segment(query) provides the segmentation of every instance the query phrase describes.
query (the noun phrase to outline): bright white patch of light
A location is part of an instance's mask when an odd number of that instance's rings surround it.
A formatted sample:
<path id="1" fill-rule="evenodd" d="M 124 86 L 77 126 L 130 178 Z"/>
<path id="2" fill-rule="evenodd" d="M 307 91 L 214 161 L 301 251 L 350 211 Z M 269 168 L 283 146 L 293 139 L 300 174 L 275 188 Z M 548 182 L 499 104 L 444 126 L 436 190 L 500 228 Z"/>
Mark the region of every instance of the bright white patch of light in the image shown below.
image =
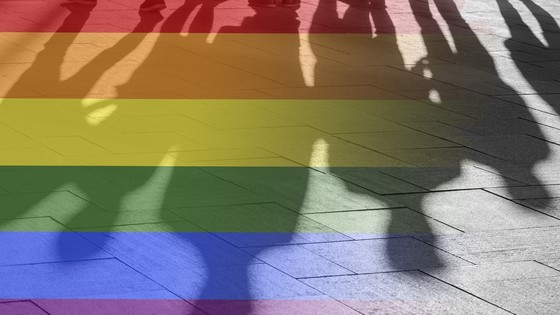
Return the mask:
<path id="1" fill-rule="evenodd" d="M 322 139 L 317 139 L 313 145 L 309 165 L 313 167 L 329 167 L 329 144 L 325 140 L 321 138 Z"/>
<path id="2" fill-rule="evenodd" d="M 158 210 L 162 207 L 166 191 L 172 177 L 174 168 L 173 167 L 176 163 L 176 157 L 168 154 L 162 158 L 158 167 L 154 168 L 155 170 L 151 177 L 146 182 L 143 186 L 125 195 L 123 199 L 123 204 L 127 204 L 127 208 L 136 209 L 150 209 L 156 218 L 159 214 Z M 178 149 L 176 148 L 172 148 L 170 152 Z"/>
<path id="3" fill-rule="evenodd" d="M 108 118 L 117 110 L 118 106 L 115 104 L 110 104 L 95 110 L 89 114 L 85 117 L 87 123 L 92 126 L 96 126 L 99 125 Z"/>
<path id="4" fill-rule="evenodd" d="M 209 44 L 213 44 L 217 36 L 217 33 L 213 32 L 214 33 L 209 33 L 206 39 L 206 43 Z"/>
<path id="5" fill-rule="evenodd" d="M 433 74 L 431 70 L 428 68 L 424 68 L 423 71 L 423 77 L 429 79 L 433 78 Z"/>
<path id="6" fill-rule="evenodd" d="M 439 91 L 435 89 L 431 89 L 429 92 L 429 100 L 434 103 L 437 104 L 441 104 L 441 97 Z"/>
<path id="7" fill-rule="evenodd" d="M 315 86 L 315 68 L 317 63 L 317 59 L 311 48 L 309 40 L 309 34 L 301 32 L 299 34 L 300 43 L 299 50 L 299 60 L 304 82 L 307 87 L 311 87 Z"/>

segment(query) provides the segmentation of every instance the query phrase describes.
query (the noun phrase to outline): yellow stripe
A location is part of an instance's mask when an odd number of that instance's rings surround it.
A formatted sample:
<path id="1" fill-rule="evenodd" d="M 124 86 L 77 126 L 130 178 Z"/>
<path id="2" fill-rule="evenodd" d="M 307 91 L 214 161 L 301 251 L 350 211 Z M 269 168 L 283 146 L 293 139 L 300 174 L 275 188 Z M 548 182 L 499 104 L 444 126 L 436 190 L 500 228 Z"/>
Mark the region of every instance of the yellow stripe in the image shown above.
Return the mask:
<path id="1" fill-rule="evenodd" d="M 413 146 L 432 141 L 434 146 L 447 146 L 446 141 L 420 134 L 410 134 L 410 130 L 390 121 L 404 121 L 417 118 L 416 114 L 431 109 L 432 120 L 448 114 L 444 111 L 418 102 L 379 100 L 346 101 L 296 100 L 121 100 L 27 99 L 3 99 L 0 105 L 0 165 L 129 165 L 144 166 L 167 165 L 194 166 L 292 166 L 296 165 L 335 166 L 399 167 L 408 165 L 383 153 L 383 149 L 406 148 L 406 142 Z"/>

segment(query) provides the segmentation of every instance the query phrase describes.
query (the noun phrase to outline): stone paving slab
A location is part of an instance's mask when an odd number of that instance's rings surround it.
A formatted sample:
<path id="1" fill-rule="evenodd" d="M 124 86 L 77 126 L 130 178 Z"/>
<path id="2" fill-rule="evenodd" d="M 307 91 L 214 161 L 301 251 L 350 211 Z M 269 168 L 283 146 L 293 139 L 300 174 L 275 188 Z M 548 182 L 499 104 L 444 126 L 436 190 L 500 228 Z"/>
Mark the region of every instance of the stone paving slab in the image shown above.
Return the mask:
<path id="1" fill-rule="evenodd" d="M 461 259 L 434 248 L 413 238 L 406 237 L 402 238 L 397 238 L 370 240 L 363 240 L 347 242 L 339 242 L 327 244 L 308 244 L 303 247 L 336 263 L 356 273 L 373 273 L 413 269 L 418 266 L 434 266 L 462 264 L 471 264 Z M 364 255 L 356 256 L 348 255 L 349 252 L 359 252 Z"/>
<path id="2" fill-rule="evenodd" d="M 393 198 L 417 211 L 423 211 L 428 216 L 463 231 L 468 232 L 507 229 L 514 229 L 558 225 L 560 222 L 556 219 L 517 204 L 492 194 L 479 190 L 471 190 L 469 191 L 462 191 L 442 192 L 420 195 L 404 195 Z M 475 214 L 478 220 L 468 220 Z"/>
<path id="3" fill-rule="evenodd" d="M 487 301 L 517 314 L 554 314 L 560 305 L 554 292 L 560 284 L 558 276 L 560 275 L 557 271 L 532 261 L 501 264 L 460 267 L 451 267 L 447 270 L 427 270 L 426 272 L 440 279 Z M 553 294 L 541 294 L 548 291 Z"/>
<path id="4" fill-rule="evenodd" d="M 387 10 L 372 10 L 364 0 L 304 0 L 299 8 L 250 8 L 244 0 L 202 2 L 167 0 L 168 8 L 159 14 L 137 14 L 139 1 L 107 0 L 89 8 L 42 0 L 0 1 L 0 252 L 0 314 L 373 314 L 559 314 L 560 245 L 560 117 L 560 3 L 542 0 L 387 0 Z"/>
<path id="5" fill-rule="evenodd" d="M 20 301 L 22 302 L 15 301 L 17 302 L 12 302 L 0 303 L 0 313 L 19 315 L 25 315 L 23 314 L 34 315 L 42 315 L 49 314 L 37 306 L 37 305 L 30 301 Z"/>
<path id="6" fill-rule="evenodd" d="M 542 228 L 519 229 L 471 233 L 459 235 L 443 236 L 435 238 L 425 238 L 425 242 L 436 243 L 438 248 L 458 256 L 466 260 L 477 264 L 481 263 L 502 262 L 520 261 L 544 259 L 552 259 L 557 257 L 557 245 L 554 240 L 558 238 L 558 227 Z"/>
<path id="7" fill-rule="evenodd" d="M 388 313 L 418 313 L 425 314 L 436 313 L 440 314 L 453 313 L 479 313 L 506 314 L 509 313 L 486 302 L 455 288 L 451 287 L 436 279 L 417 271 L 409 272 L 385 273 L 376 274 L 308 279 L 304 281 L 315 288 L 334 295 L 346 304 L 364 313 L 370 312 L 378 309 Z"/>

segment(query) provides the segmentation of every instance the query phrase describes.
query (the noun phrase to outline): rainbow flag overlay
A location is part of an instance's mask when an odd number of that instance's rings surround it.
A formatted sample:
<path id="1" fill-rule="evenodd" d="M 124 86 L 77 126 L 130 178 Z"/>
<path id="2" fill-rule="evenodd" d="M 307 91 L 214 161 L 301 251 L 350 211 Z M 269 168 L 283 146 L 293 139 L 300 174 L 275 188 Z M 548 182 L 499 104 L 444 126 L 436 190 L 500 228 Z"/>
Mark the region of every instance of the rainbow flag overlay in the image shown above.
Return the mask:
<path id="1" fill-rule="evenodd" d="M 94 7 L 48 1 L 0 1 L 0 297 L 0 314 L 331 314 L 472 312 L 498 313 L 504 310 L 433 277 L 427 270 L 451 266 L 467 269 L 475 263 L 438 246 L 438 239 L 458 237 L 468 231 L 559 225 L 557 219 L 539 212 L 529 215 L 519 206 L 510 212 L 505 199 L 475 188 L 539 185 L 530 170 L 549 154 L 539 127 L 524 127 L 533 149 L 530 155 L 515 155 L 516 161 L 508 161 L 509 153 L 480 142 L 480 134 L 507 112 L 516 118 L 529 112 L 520 99 L 497 100 L 493 94 L 516 95 L 498 73 L 473 31 L 460 15 L 465 2 L 457 1 L 434 17 L 426 1 L 388 1 L 388 10 L 374 10 L 364 1 L 305 0 L 299 8 L 250 8 L 245 0 L 216 1 L 166 0 L 168 8 L 160 13 L 137 13 L 141 1 L 101 1 Z M 468 213 L 452 213 L 457 189 L 464 189 L 471 200 L 491 200 L 496 215 L 488 225 L 462 224 Z M 451 204 L 439 212 L 428 209 L 426 205 L 439 197 Z M 511 150 L 526 143 L 516 138 L 496 135 Z M 486 80 L 477 80 L 473 64 L 486 65 Z M 524 220 L 505 220 L 506 212 Z M 475 167 L 464 164 L 468 160 L 480 163 Z"/>

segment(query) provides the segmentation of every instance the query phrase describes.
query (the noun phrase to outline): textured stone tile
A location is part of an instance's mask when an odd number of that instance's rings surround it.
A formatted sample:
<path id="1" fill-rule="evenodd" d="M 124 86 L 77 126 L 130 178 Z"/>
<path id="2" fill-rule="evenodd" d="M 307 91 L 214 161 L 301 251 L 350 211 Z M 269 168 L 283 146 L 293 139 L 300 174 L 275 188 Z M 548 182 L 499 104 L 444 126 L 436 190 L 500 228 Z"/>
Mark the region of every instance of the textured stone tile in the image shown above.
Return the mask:
<path id="1" fill-rule="evenodd" d="M 409 128 L 420 131 L 424 133 L 444 139 L 449 140 L 456 136 L 462 136 L 469 135 L 474 136 L 476 134 L 466 130 L 455 127 L 458 123 L 450 123 L 448 122 L 444 123 L 437 121 L 428 121 L 424 122 L 413 122 L 403 123 Z M 464 119 L 472 120 L 468 118 Z"/>
<path id="2" fill-rule="evenodd" d="M 210 314 L 223 315 L 232 314 L 242 314 L 247 313 L 250 309 L 254 314 L 275 315 L 279 315 L 288 313 L 293 314 L 315 314 L 338 315 L 356 315 L 361 314 L 342 303 L 327 297 L 322 297 L 318 299 L 298 300 L 247 300 L 243 301 L 229 300 L 213 301 L 209 300 L 205 301 L 190 301 L 196 304 L 199 308 Z"/>
<path id="3" fill-rule="evenodd" d="M 212 231 L 217 236 L 238 247 L 278 245 L 296 243 L 327 242 L 331 241 L 350 240 L 347 236 L 313 220 L 298 214 L 284 207 L 271 203 L 263 204 L 235 205 L 227 206 L 180 209 L 173 209 L 174 213 L 208 231 Z"/>
<path id="4" fill-rule="evenodd" d="M 546 95 L 542 97 L 536 93 L 532 95 L 524 95 L 522 100 L 517 96 L 500 96 L 500 98 L 506 100 L 518 103 L 523 106 L 525 105 L 531 108 L 550 113 L 555 114 L 554 110 L 546 100 L 551 100 L 553 104 L 560 101 L 560 95 L 554 94 Z M 538 67 L 539 72 L 543 73 L 542 68 Z M 536 63 L 540 65 L 547 63 Z"/>
<path id="5" fill-rule="evenodd" d="M 114 298 L 130 298 L 146 296 L 165 299 L 174 298 L 174 296 L 155 283 L 119 261 L 114 259 L 97 260 L 25 265 L 6 266 L 0 267 L 1 278 L 0 283 L 3 289 L 3 297 L 8 298 L 64 299 L 97 298 L 109 297 Z"/>
<path id="6" fill-rule="evenodd" d="M 16 302 L 0 303 L 0 314 L 23 315 L 46 315 L 48 314 L 32 302 L 28 301 L 22 301 L 20 302 Z"/>
<path id="7" fill-rule="evenodd" d="M 113 198 L 101 198 L 94 200 L 97 205 L 113 211 L 116 206 L 120 210 L 157 210 L 163 208 L 196 207 L 214 205 L 238 204 L 269 201 L 260 196 L 234 184 L 203 171 L 208 168 L 180 167 L 127 167 L 125 168 L 96 168 L 95 171 L 117 185 L 118 189 L 111 191 L 102 191 L 102 194 Z M 240 170 L 246 169 L 241 166 Z"/>
<path id="8" fill-rule="evenodd" d="M 506 198 L 515 200 L 522 199 L 533 199 L 556 198 L 560 198 L 560 185 L 547 185 L 545 186 L 521 186 L 517 187 L 497 188 L 486 188 L 485 190 Z"/>
<path id="9" fill-rule="evenodd" d="M 114 315 L 130 312 L 140 315 L 160 314 L 179 315 L 189 314 L 198 315 L 205 314 L 193 306 L 185 301 L 178 299 L 163 299 L 157 300 L 151 299 L 76 299 L 72 300 L 64 299 L 43 299 L 32 301 L 51 314 L 64 315 L 82 314 L 87 315 L 107 314 Z"/>
<path id="10" fill-rule="evenodd" d="M 272 111 L 277 112 L 289 117 L 295 121 L 318 129 L 331 134 L 336 133 L 367 132 L 392 131 L 404 128 L 395 123 L 375 117 L 353 109 L 351 109 L 346 106 L 339 106 L 337 107 L 329 106 L 328 101 L 317 105 L 302 104 L 298 107 L 277 106 L 275 103 L 265 107 Z M 348 102 L 350 106 L 353 102 Z"/>
<path id="11" fill-rule="evenodd" d="M 103 178 L 97 175 L 87 168 L 83 167 L 43 167 L 21 166 L 2 166 L 0 169 L 2 175 L 0 178 L 0 187 L 12 193 L 29 193 L 46 192 L 50 193 L 54 191 L 67 190 L 72 190 L 71 186 L 65 184 L 73 182 L 79 183 L 81 189 L 110 187 L 114 188 L 114 185 Z"/>
<path id="12" fill-rule="evenodd" d="M 249 190 L 272 200 L 297 212 L 306 213 L 327 212 L 360 209 L 377 209 L 397 206 L 398 204 L 372 192 L 351 184 L 346 184 L 341 180 L 331 175 L 322 173 L 312 169 L 300 168 L 264 168 L 242 169 L 226 168 L 209 170 L 214 174 Z"/>
<path id="13" fill-rule="evenodd" d="M 0 233 L 0 249 L 4 254 L 0 260 L 0 265 L 6 266 L 6 265 L 29 264 L 57 262 L 72 261 L 84 259 L 95 259 L 112 258 L 112 256 L 74 232 L 67 231 L 65 232 L 4 232 Z M 39 219 L 34 219 L 39 223 Z"/>
<path id="14" fill-rule="evenodd" d="M 539 139 L 525 135 L 504 135 L 500 136 L 486 136 L 468 137 L 466 136 L 454 138 L 454 141 L 477 151 L 482 152 L 494 157 L 497 157 L 509 162 L 519 164 L 530 164 L 535 163 L 544 158 L 548 155 L 549 151 L 547 143 Z"/>
<path id="15" fill-rule="evenodd" d="M 394 131 L 371 133 L 355 133 L 337 134 L 338 137 L 374 150 L 384 152 L 387 150 L 404 149 L 432 148 L 460 146 L 457 144 L 416 131 L 410 130 L 404 131 Z"/>
<path id="16" fill-rule="evenodd" d="M 420 192 L 424 192 L 425 189 L 396 178 L 392 176 L 382 173 L 385 168 L 379 167 L 371 167 L 367 168 L 357 167 L 331 167 L 327 169 L 331 174 L 353 184 L 374 192 L 378 194 L 405 193 Z"/>
<path id="17" fill-rule="evenodd" d="M 145 233 L 128 231 L 130 232 L 79 232 L 82 236 L 130 266 L 144 273 L 151 273 L 155 271 L 166 271 L 171 274 L 173 270 L 201 268 L 199 267 L 221 265 L 221 266 L 249 264 L 251 257 L 239 249 L 211 234 L 200 231 L 196 231 L 196 227 L 190 227 L 193 232 L 155 232 Z M 147 226 L 136 226 L 140 231 L 145 230 Z M 254 263 L 260 263 L 256 259 Z"/>
<path id="18" fill-rule="evenodd" d="M 539 262 L 557 270 L 560 271 L 560 259 L 546 259 L 542 260 L 539 260 Z"/>
<path id="19" fill-rule="evenodd" d="M 300 245 L 287 245 L 289 246 L 258 247 L 246 248 L 245 251 L 253 255 L 268 264 L 295 278 L 328 276 L 352 274 L 353 272 L 334 263 L 325 258 L 318 255 L 306 249 Z"/>
<path id="20" fill-rule="evenodd" d="M 411 208 L 421 212 L 430 217 L 463 231 L 474 231 L 495 230 L 560 225 L 560 221 L 528 208 L 481 190 L 470 190 L 466 191 L 460 191 L 442 192 L 419 195 L 410 194 L 391 197 Z"/>
<path id="21" fill-rule="evenodd" d="M 375 311 L 392 314 L 412 313 L 429 314 L 474 313 L 508 314 L 506 312 L 479 299 L 418 271 L 402 272 L 318 278 L 301 280 L 305 283 L 329 295 L 363 313 Z"/>
<path id="22" fill-rule="evenodd" d="M 511 186 L 516 186 L 531 185 L 535 186 L 550 185 L 555 185 L 560 184 L 560 178 L 559 174 L 560 166 L 553 154 L 552 156 L 534 166 L 505 164 L 500 166 L 498 170 L 500 174 L 509 179 L 511 179 Z M 490 172 L 496 172 L 496 168 L 486 165 L 480 165 L 479 167 Z M 509 185 L 501 185 L 505 187 Z"/>
<path id="23" fill-rule="evenodd" d="M 452 120 L 460 119 L 461 120 L 467 118 L 466 116 L 448 111 L 448 110 L 429 104 L 418 101 L 410 100 L 404 101 L 384 102 L 375 106 L 364 106 L 357 107 L 361 110 L 372 115 L 394 122 L 400 123 L 421 122 L 425 121 Z M 403 93 L 401 90 L 399 94 Z"/>
<path id="24" fill-rule="evenodd" d="M 425 270 L 431 275 L 495 305 L 517 314 L 555 314 L 560 304 L 558 297 L 558 290 L 560 286 L 560 272 L 537 263 L 529 261 L 530 262 L 521 262 L 497 264 L 474 266 L 460 266 L 441 269 Z"/>
<path id="25" fill-rule="evenodd" d="M 448 254 L 413 238 L 406 237 L 404 238 L 399 238 L 342 242 L 336 242 L 325 244 L 310 244 L 302 245 L 304 248 L 324 257 L 333 262 L 356 273 L 367 273 L 417 269 L 429 266 L 440 266 L 458 264 L 468 264 L 468 262 Z"/>
<path id="26" fill-rule="evenodd" d="M 560 220 L 560 198 L 547 198 L 543 199 L 535 199 L 519 200 L 518 202 L 528 207 L 539 211 L 546 214 L 554 217 Z"/>
<path id="27" fill-rule="evenodd" d="M 545 227 L 543 228 L 536 228 L 505 230 L 500 230 L 443 236 L 435 240 L 422 237 L 427 243 L 434 243 L 438 248 L 474 263 L 510 262 L 515 261 L 547 259 L 552 259 L 558 257 L 558 240 L 560 237 L 559 227 Z"/>
<path id="28" fill-rule="evenodd" d="M 521 185 L 521 182 L 515 181 L 501 176 L 492 172 L 475 167 L 467 162 L 465 162 L 452 167 L 433 167 L 401 168 L 385 169 L 384 172 L 399 179 L 432 191 L 444 190 L 467 189 L 486 187 L 501 187 L 509 185 Z"/>
<path id="29" fill-rule="evenodd" d="M 516 175 L 520 168 L 503 160 L 466 148 L 438 148 L 434 149 L 400 150 L 387 151 L 387 154 L 416 166 L 417 167 L 403 167 L 383 169 L 384 173 L 427 189 L 461 189 L 487 187 L 500 187 L 512 185 L 520 186 L 523 182 L 512 180 L 510 174 Z"/>
<path id="30" fill-rule="evenodd" d="M 158 283 L 179 295 L 181 297 L 188 300 L 252 300 L 284 300 L 293 298 L 304 299 L 325 299 L 324 294 L 310 287 L 266 264 L 254 264 L 252 265 L 245 265 L 209 268 L 192 268 L 179 270 L 173 273 L 162 271 L 152 273 L 151 278 Z"/>
<path id="31" fill-rule="evenodd" d="M 407 208 L 399 208 L 395 209 L 381 210 L 358 211 L 331 213 L 306 214 L 305 216 L 309 218 L 355 239 L 362 239 L 379 238 L 396 236 L 432 234 L 436 235 L 440 235 L 460 233 L 460 231 L 439 222 Z"/>

